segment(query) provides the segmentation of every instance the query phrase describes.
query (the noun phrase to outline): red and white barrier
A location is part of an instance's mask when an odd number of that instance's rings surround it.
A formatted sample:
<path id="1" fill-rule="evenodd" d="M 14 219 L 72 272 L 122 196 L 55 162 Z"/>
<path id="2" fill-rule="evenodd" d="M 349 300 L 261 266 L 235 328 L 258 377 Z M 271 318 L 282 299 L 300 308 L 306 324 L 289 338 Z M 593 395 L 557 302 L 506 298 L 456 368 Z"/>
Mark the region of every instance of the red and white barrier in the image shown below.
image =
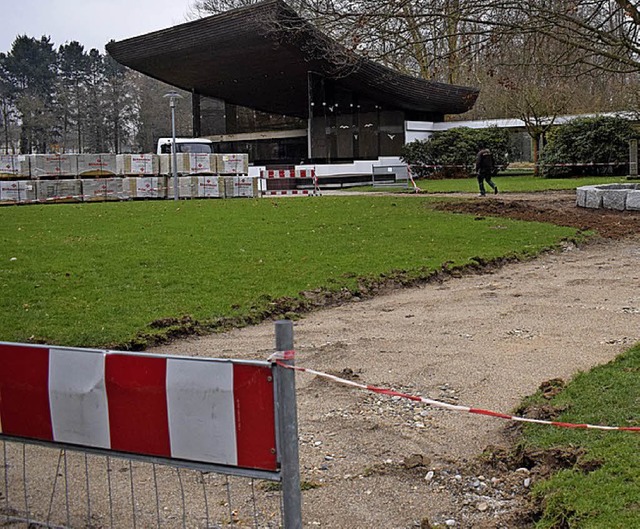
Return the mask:
<path id="1" fill-rule="evenodd" d="M 320 195 L 319 183 L 315 169 L 298 169 L 268 170 L 262 170 L 259 177 L 263 180 L 262 191 L 262 196 L 275 196 Z M 299 179 L 312 179 L 313 185 L 313 190 L 300 190 L 296 181 Z"/>
<path id="2" fill-rule="evenodd" d="M 607 426 L 599 425 L 569 423 L 528 418 L 516 416 L 479 408 L 451 404 L 419 396 L 412 395 L 385 388 L 362 384 L 308 368 L 283 364 L 282 359 L 292 359 L 296 356 L 294 351 L 286 351 L 273 354 L 270 359 L 276 362 L 281 367 L 307 373 L 344 385 L 353 387 L 375 393 L 398 397 L 453 411 L 482 415 L 519 422 L 533 423 L 558 427 L 577 429 L 593 429 L 609 431 L 621 431 L 640 432 L 640 427 Z"/>
<path id="3" fill-rule="evenodd" d="M 262 194 L 265 196 L 287 196 L 304 195 L 308 195 L 311 193 L 307 190 L 281 190 L 279 191 L 266 191 Z"/>
<path id="4" fill-rule="evenodd" d="M 270 365 L 183 357 L 156 356 L 105 351 L 0 343 L 0 435 L 4 435 L 151 456 L 271 471 L 277 470 L 273 377 Z"/>
<path id="5" fill-rule="evenodd" d="M 267 170 L 261 171 L 261 177 L 269 179 L 278 178 L 316 178 L 315 169 L 293 169 L 291 170 Z"/>

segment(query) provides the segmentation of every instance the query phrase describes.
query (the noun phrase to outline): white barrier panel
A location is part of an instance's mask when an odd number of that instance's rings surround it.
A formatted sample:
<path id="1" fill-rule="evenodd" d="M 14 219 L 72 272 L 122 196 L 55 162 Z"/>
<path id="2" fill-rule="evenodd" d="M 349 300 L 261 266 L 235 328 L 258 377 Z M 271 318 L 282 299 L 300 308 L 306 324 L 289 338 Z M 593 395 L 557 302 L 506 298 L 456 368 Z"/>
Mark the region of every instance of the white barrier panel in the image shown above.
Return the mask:
<path id="1" fill-rule="evenodd" d="M 30 178 L 30 171 L 28 159 L 24 156 L 18 155 L 0 155 L 0 177 L 19 177 Z"/>
<path id="2" fill-rule="evenodd" d="M 0 343 L 0 435 L 148 456 L 274 472 L 278 469 L 276 449 L 275 403 L 272 366 L 265 362 L 248 362 L 182 357 L 157 356 L 96 350 Z"/>
<path id="3" fill-rule="evenodd" d="M 80 176 L 114 176 L 117 174 L 116 155 L 110 154 L 78 154 L 77 157 L 77 174 Z"/>
<path id="4" fill-rule="evenodd" d="M 36 201 L 37 196 L 36 191 L 36 183 L 29 181 L 0 181 L 0 201 L 5 203 L 20 204 L 30 203 Z"/>
<path id="5" fill-rule="evenodd" d="M 118 175 L 131 176 L 158 176 L 160 169 L 158 156 L 153 154 L 125 154 L 116 156 L 116 169 Z"/>
<path id="6" fill-rule="evenodd" d="M 31 178 L 64 177 L 62 176 L 75 177 L 77 174 L 77 156 L 65 154 L 37 154 L 29 156 L 30 169 L 31 173 Z"/>

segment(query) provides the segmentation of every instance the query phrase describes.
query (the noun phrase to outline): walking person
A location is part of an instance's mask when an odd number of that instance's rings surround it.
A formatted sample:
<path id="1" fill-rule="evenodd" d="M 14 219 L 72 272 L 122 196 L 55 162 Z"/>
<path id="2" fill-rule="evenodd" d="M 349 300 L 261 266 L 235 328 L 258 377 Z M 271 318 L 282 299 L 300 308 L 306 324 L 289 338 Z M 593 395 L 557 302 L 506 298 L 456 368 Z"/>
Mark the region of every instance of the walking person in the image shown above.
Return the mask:
<path id="1" fill-rule="evenodd" d="M 491 180 L 496 171 L 495 161 L 492 153 L 488 147 L 481 145 L 477 154 L 475 168 L 477 175 L 478 184 L 479 186 L 480 196 L 485 196 L 486 192 L 484 184 L 485 181 L 493 190 L 495 195 L 498 193 L 498 189 L 494 182 Z"/>

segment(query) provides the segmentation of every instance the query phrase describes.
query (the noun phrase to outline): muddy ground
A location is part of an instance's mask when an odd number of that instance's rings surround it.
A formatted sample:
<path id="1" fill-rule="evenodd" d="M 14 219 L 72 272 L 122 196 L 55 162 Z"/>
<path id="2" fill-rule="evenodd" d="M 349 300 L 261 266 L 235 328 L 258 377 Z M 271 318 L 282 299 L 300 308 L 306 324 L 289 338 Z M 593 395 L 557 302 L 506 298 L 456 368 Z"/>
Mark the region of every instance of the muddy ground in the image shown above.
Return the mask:
<path id="1" fill-rule="evenodd" d="M 574 193 L 503 194 L 441 205 L 445 210 L 550 222 L 599 232 L 600 236 L 580 247 L 568 242 L 561 250 L 530 260 L 463 274 L 459 277 L 444 276 L 421 285 L 393 290 L 369 299 L 356 298 L 306 314 L 295 323 L 296 364 L 360 381 L 444 401 L 509 413 L 546 381 L 555 380 L 552 389 L 579 371 L 607 362 L 640 339 L 640 214 L 577 209 Z M 530 486 L 555 467 L 580 464 L 581 453 L 513 454 L 517 431 L 508 421 L 432 408 L 407 400 L 347 388 L 307 374 L 297 374 L 297 383 L 304 526 L 314 527 L 351 528 L 407 528 L 412 527 L 509 528 L 530 527 L 540 507 L 529 501 Z M 222 357 L 265 359 L 274 349 L 273 321 L 216 335 L 184 339 L 156 348 L 154 352 Z"/>

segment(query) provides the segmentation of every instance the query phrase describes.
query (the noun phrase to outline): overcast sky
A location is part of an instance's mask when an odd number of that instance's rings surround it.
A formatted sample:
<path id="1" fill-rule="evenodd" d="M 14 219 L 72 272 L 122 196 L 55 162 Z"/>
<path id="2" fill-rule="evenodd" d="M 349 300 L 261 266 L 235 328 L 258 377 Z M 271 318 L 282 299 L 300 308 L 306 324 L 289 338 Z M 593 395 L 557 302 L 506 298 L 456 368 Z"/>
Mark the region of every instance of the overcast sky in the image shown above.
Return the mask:
<path id="1" fill-rule="evenodd" d="M 0 52 L 9 52 L 16 36 L 25 35 L 39 39 L 43 35 L 50 36 L 56 50 L 60 45 L 76 40 L 88 50 L 96 47 L 101 53 L 105 52 L 104 47 L 110 39 L 120 40 L 185 22 L 191 0 L 0 0 Z"/>

